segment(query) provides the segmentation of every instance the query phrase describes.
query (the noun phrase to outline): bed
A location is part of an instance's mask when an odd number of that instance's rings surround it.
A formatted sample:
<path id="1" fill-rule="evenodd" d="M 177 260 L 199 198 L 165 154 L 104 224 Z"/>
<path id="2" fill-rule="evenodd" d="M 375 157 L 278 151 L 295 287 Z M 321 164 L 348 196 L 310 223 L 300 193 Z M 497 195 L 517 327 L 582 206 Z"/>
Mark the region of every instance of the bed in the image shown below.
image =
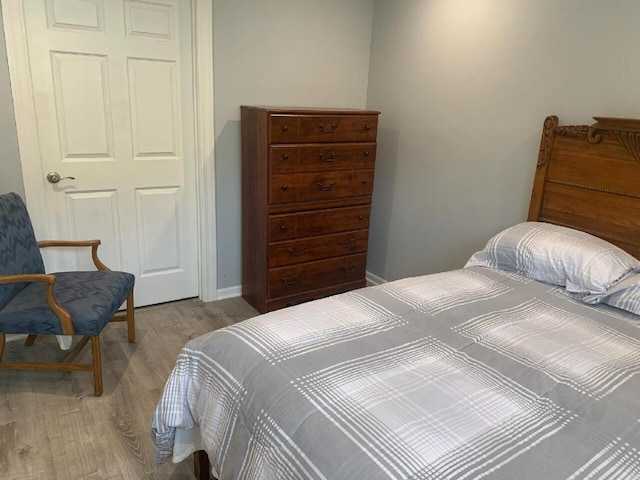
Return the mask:
<path id="1" fill-rule="evenodd" d="M 196 476 L 208 479 L 210 470 L 218 479 L 535 479 L 640 478 L 640 170 L 640 121 L 598 117 L 592 126 L 560 126 L 552 115 L 544 123 L 528 219 L 497 234 L 462 269 L 387 283 L 268 313 L 189 341 L 181 352 L 155 411 L 151 431 L 158 463 L 194 456 Z"/>

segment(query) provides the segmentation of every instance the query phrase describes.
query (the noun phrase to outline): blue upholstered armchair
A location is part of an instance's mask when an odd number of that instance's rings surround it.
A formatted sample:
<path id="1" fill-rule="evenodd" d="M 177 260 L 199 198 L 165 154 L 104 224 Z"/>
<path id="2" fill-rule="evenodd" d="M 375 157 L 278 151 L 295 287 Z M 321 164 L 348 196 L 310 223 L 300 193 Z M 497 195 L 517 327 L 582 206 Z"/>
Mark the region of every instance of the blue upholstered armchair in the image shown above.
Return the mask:
<path id="1" fill-rule="evenodd" d="M 103 391 L 101 356 L 99 336 L 109 321 L 127 321 L 129 343 L 135 341 L 134 311 L 133 298 L 134 276 L 128 273 L 111 271 L 98 259 L 97 251 L 101 240 L 77 241 L 47 241 L 37 242 L 25 204 L 16 193 L 0 195 L 0 369 L 84 371 L 93 372 L 95 396 L 100 396 Z M 31 346 L 38 335 L 76 335 L 83 336 L 62 362 L 3 362 L 2 358 L 7 334 L 28 334 L 25 345 Z M 78 271 L 46 274 L 39 248 L 52 247 L 90 247 L 96 271 Z M 92 364 L 73 363 L 84 346 L 91 341 Z M 114 315 L 126 299 L 126 314 Z"/>

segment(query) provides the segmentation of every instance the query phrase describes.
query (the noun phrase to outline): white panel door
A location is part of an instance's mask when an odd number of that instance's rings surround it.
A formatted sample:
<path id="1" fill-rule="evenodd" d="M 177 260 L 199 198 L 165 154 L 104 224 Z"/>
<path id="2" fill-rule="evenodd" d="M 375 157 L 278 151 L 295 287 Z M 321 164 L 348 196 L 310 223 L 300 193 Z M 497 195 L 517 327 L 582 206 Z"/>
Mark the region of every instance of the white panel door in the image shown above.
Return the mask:
<path id="1" fill-rule="evenodd" d="M 112 0 L 24 0 L 25 22 L 41 156 L 43 186 L 47 203 L 50 237 L 61 239 L 102 239 L 101 258 L 111 269 L 128 271 L 136 275 L 136 304 L 141 306 L 198 295 L 197 247 L 193 111 L 190 2 L 185 0 L 155 0 L 151 2 Z M 49 271 L 89 268 L 91 263 L 87 252 L 72 253 L 43 251 Z M 52 184 L 46 179 L 48 172 L 57 172 L 63 179 Z"/>

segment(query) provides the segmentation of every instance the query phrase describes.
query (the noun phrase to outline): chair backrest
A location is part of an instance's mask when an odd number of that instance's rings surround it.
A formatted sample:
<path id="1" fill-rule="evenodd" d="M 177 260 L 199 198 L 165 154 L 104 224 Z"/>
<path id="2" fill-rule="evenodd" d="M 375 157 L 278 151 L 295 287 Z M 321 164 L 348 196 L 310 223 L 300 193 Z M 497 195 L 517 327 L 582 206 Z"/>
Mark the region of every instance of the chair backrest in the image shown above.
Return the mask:
<path id="1" fill-rule="evenodd" d="M 15 193 L 0 195 L 0 274 L 5 275 L 12 274 L 45 273 L 42 257 L 36 241 L 32 225 L 25 205 L 21 198 Z M 4 308 L 7 303 L 28 284 L 25 283 L 0 284 L 0 309 Z"/>

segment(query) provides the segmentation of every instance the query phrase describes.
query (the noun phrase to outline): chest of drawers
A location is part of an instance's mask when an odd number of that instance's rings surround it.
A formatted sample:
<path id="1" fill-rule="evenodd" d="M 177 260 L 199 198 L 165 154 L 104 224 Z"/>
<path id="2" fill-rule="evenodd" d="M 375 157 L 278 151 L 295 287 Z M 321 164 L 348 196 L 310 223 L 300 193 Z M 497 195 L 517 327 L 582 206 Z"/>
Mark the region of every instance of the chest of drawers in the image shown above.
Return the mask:
<path id="1" fill-rule="evenodd" d="M 290 305 L 365 286 L 366 261 L 370 207 L 373 183 L 378 117 L 378 111 L 324 109 L 278 108 L 242 106 L 241 110 L 242 156 L 242 296 L 261 313 Z"/>

